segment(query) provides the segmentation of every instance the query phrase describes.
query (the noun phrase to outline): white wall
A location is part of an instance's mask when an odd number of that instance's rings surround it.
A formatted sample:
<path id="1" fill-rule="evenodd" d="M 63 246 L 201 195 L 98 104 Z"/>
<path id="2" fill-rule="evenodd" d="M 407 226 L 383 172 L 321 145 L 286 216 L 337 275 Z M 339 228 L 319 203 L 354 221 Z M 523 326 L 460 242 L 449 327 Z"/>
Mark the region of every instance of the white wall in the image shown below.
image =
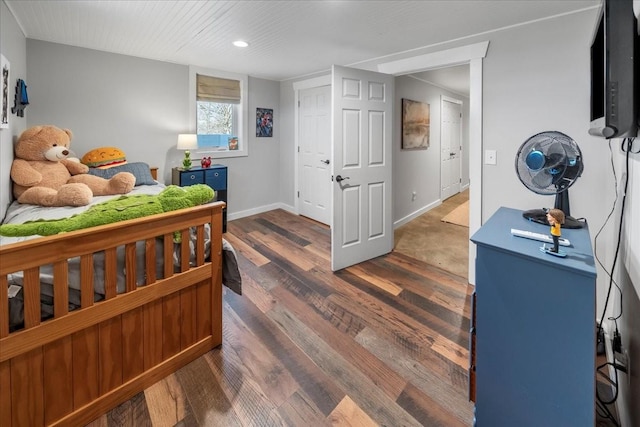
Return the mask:
<path id="1" fill-rule="evenodd" d="M 280 83 L 280 104 L 282 113 L 280 117 L 283 124 L 281 132 L 280 149 L 279 157 L 282 165 L 290 165 L 287 167 L 281 167 L 280 172 L 279 195 L 281 201 L 285 204 L 291 207 L 295 207 L 295 184 L 296 180 L 295 173 L 295 110 L 296 106 L 294 105 L 295 95 L 293 87 L 294 80 Z"/>
<path id="2" fill-rule="evenodd" d="M 527 138 L 541 131 L 554 130 L 567 134 L 577 142 L 583 153 L 585 168 L 583 175 L 570 189 L 571 213 L 574 217 L 586 217 L 592 229 L 602 224 L 607 212 L 606 200 L 613 200 L 610 184 L 602 175 L 607 169 L 608 148 L 605 141 L 588 135 L 590 95 L 590 43 L 595 23 L 595 11 L 588 11 L 492 34 L 489 50 L 483 65 L 483 137 L 484 149 L 495 149 L 498 153 L 498 165 L 483 167 L 483 219 L 487 217 L 502 205 L 523 209 L 553 206 L 554 196 L 537 195 L 525 188 L 514 173 L 514 161 L 518 148 Z M 594 203 L 593 194 L 599 194 L 599 203 Z"/>
<path id="3" fill-rule="evenodd" d="M 7 7 L 4 1 L 0 1 L 0 51 L 10 63 L 9 108 L 9 128 L 0 129 L 0 222 L 4 217 L 7 207 L 12 197 L 12 187 L 10 177 L 10 170 L 13 157 L 13 149 L 15 140 L 26 127 L 26 123 L 30 108 L 26 108 L 23 118 L 11 113 L 10 108 L 14 105 L 15 83 L 18 78 L 24 79 L 29 86 L 26 74 L 27 66 L 26 39 L 12 14 Z M 30 96 L 32 88 L 27 88 Z"/>
<path id="4" fill-rule="evenodd" d="M 170 179 L 170 168 L 180 164 L 179 160 L 182 155 L 175 148 L 178 133 L 184 133 L 188 128 L 188 67 L 179 65 L 30 39 L 27 39 L 27 60 L 31 106 L 28 121 L 29 126 L 48 124 L 70 129 L 74 135 L 70 147 L 79 158 L 91 149 L 103 146 L 115 146 L 123 149 L 130 161 L 144 161 L 159 168 L 159 175 L 165 182 Z"/>
<path id="5" fill-rule="evenodd" d="M 229 219 L 247 215 L 283 206 L 279 193 L 280 175 L 280 170 L 289 166 L 279 157 L 280 151 L 280 134 L 285 125 L 281 120 L 279 85 L 278 82 L 249 77 L 249 157 L 220 159 L 219 163 L 227 165 L 229 169 Z M 273 137 L 265 137 L 255 138 L 255 116 L 256 108 L 270 108 L 274 109 L 273 128 Z"/>
<path id="6" fill-rule="evenodd" d="M 183 153 L 176 150 L 177 135 L 189 129 L 188 66 L 144 59 L 29 39 L 27 43 L 28 80 L 30 101 L 28 125 L 49 124 L 71 129 L 74 133 L 71 148 L 80 157 L 89 150 L 102 146 L 117 146 L 124 150 L 129 161 L 144 161 L 159 168 L 159 179 L 167 184 L 171 184 L 171 168 L 180 166 Z M 277 82 L 249 78 L 249 157 L 213 160 L 228 167 L 228 206 L 230 220 L 240 212 L 258 209 L 278 202 L 279 86 Z M 257 107 L 274 108 L 274 138 L 256 138 L 252 112 Z M 199 157 L 196 151 L 192 156 L 196 161 Z"/>
<path id="7" fill-rule="evenodd" d="M 616 139 L 613 143 L 614 161 L 618 177 L 618 189 L 619 199 L 615 216 L 603 231 L 609 236 L 617 234 L 620 223 L 619 219 L 625 183 L 625 175 L 629 177 L 622 232 L 620 243 L 619 258 L 613 275 L 622 291 L 619 293 L 614 285 L 612 289 L 609 316 L 619 316 L 621 306 L 623 315 L 618 321 L 618 325 L 622 340 L 623 347 L 630 355 L 631 381 L 627 382 L 627 377 L 623 376 L 620 382 L 621 397 L 618 404 L 623 426 L 640 426 L 640 407 L 637 400 L 640 395 L 640 319 L 640 161 L 640 154 L 629 154 L 628 173 L 626 154 L 620 150 L 620 141 Z M 609 272 L 611 271 L 615 250 L 615 242 L 612 242 L 603 262 Z M 636 138 L 632 151 L 640 151 L 640 138 Z"/>

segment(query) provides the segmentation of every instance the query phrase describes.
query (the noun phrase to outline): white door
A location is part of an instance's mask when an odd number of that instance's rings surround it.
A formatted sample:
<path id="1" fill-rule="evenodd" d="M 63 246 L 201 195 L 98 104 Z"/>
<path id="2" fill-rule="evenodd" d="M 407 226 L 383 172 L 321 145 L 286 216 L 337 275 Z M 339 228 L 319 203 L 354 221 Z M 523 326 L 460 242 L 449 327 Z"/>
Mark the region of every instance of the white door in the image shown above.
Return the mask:
<path id="1" fill-rule="evenodd" d="M 461 174 L 461 123 L 462 106 L 460 102 L 443 98 L 441 104 L 441 199 L 444 200 L 460 192 Z"/>
<path id="2" fill-rule="evenodd" d="M 332 185 L 330 171 L 331 149 L 331 86 L 323 86 L 300 91 L 299 100 L 299 140 L 298 162 L 299 168 L 299 213 L 327 225 L 331 225 L 331 189 Z"/>
<path id="3" fill-rule="evenodd" d="M 332 67 L 332 138 L 333 172 L 332 196 L 333 204 L 333 222 L 331 231 L 332 245 L 332 271 L 336 270 L 391 252 L 394 242 L 392 212 L 392 124 L 394 76 L 337 66 Z"/>

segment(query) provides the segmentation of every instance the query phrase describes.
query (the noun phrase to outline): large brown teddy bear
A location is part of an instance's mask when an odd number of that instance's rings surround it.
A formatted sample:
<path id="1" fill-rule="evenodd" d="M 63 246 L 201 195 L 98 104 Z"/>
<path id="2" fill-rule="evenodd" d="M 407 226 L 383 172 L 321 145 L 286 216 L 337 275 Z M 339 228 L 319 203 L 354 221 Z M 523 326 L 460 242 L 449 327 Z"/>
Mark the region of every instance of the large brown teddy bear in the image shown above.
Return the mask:
<path id="1" fill-rule="evenodd" d="M 14 197 L 21 203 L 48 206 L 83 206 L 89 204 L 94 196 L 121 194 L 126 194 L 132 190 L 136 180 L 133 174 L 126 172 L 118 173 L 108 180 L 100 177 L 87 174 L 88 166 L 67 158 L 70 154 L 69 149 L 72 134 L 70 130 L 48 125 L 31 127 L 20 135 L 15 148 L 15 155 L 10 174 L 13 181 Z"/>

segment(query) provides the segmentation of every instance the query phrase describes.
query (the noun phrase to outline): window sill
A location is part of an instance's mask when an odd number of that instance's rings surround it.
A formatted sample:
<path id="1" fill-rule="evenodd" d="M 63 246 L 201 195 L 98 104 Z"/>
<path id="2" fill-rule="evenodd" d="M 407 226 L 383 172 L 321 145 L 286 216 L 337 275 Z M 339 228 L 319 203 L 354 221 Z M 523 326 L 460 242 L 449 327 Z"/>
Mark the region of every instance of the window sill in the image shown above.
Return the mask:
<path id="1" fill-rule="evenodd" d="M 203 148 L 201 149 L 197 149 L 193 151 L 193 155 L 194 155 L 196 159 L 203 156 L 209 156 L 215 159 L 224 158 L 244 157 L 248 156 L 247 150 L 218 150 L 211 148 Z"/>

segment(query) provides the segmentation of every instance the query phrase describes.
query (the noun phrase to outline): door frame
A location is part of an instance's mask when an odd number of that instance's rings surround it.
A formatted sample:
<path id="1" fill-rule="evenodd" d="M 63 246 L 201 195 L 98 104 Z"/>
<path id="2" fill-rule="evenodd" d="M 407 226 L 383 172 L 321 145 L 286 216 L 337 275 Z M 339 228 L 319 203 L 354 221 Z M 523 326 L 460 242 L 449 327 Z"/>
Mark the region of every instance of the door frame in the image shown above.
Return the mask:
<path id="1" fill-rule="evenodd" d="M 297 194 L 300 185 L 299 178 L 299 170 L 298 147 L 300 146 L 299 135 L 299 111 L 300 93 L 302 90 L 315 88 L 325 86 L 331 86 L 332 82 L 331 74 L 314 78 L 293 83 L 294 95 L 294 169 L 294 188 L 295 212 L 298 216 L 300 213 L 300 202 Z M 332 215 L 330 215 L 330 228 L 332 224 Z M 334 159 L 330 159 L 332 165 Z"/>
<path id="2" fill-rule="evenodd" d="M 333 167 L 332 151 L 331 146 L 331 129 L 327 129 L 327 134 L 329 137 L 327 152 L 329 162 L 326 166 L 328 172 L 326 189 L 328 193 L 327 217 L 323 218 L 313 217 L 318 214 L 315 212 L 307 217 L 332 227 L 333 221 L 333 215 L 331 201 L 331 193 L 333 185 L 331 179 Z M 309 213 L 305 208 L 305 204 L 300 202 L 304 197 L 304 192 L 300 198 L 300 186 L 305 183 L 304 174 L 301 173 L 304 165 L 300 166 L 301 153 L 299 148 L 295 152 L 296 193 L 297 191 L 295 207 L 298 215 L 304 210 Z M 300 93 L 310 90 L 320 91 L 328 90 L 328 108 L 329 112 L 328 116 L 331 120 L 331 111 L 332 107 L 331 103 L 332 89 L 331 84 L 327 85 L 316 86 L 308 88 L 302 86 L 296 90 L 296 96 L 298 99 L 296 102 L 295 114 L 298 122 L 300 119 L 300 110 L 301 106 L 300 97 Z M 295 135 L 296 147 L 300 147 L 301 142 L 300 137 L 300 126 L 299 122 L 295 127 Z"/>
<path id="3" fill-rule="evenodd" d="M 469 64 L 470 68 L 469 127 L 469 180 L 470 201 L 469 235 L 474 234 L 480 227 L 482 223 L 482 152 L 483 148 L 482 127 L 482 98 L 483 86 L 482 82 L 483 66 L 483 60 L 486 56 L 489 45 L 489 40 L 477 43 L 415 56 L 379 64 L 376 71 L 397 76 L 446 67 L 465 64 Z M 295 142 L 294 151 L 298 146 L 298 114 L 299 88 L 308 88 L 331 84 L 331 74 L 326 75 L 294 83 L 295 100 L 294 109 Z M 469 269 L 468 282 L 475 286 L 475 265 L 476 249 L 475 245 L 469 240 Z M 298 172 L 297 156 L 295 156 L 295 176 L 294 195 L 296 210 L 298 212 L 298 202 L 295 192 L 298 188 L 297 176 Z"/>
<path id="4" fill-rule="evenodd" d="M 459 128 L 459 133 L 462 138 L 463 126 L 463 108 L 464 104 L 462 100 L 451 97 L 444 95 L 440 95 L 440 112 L 441 110 L 440 119 L 440 145 L 442 148 L 442 130 L 443 116 L 442 112 L 444 109 L 444 102 L 448 102 L 459 105 L 461 108 L 461 114 Z M 458 157 L 459 167 L 460 174 L 459 175 L 460 182 L 459 189 L 459 193 L 463 191 L 461 177 L 462 179 L 462 160 L 463 156 L 462 143 L 459 149 Z M 442 192 L 442 183 L 441 185 L 440 198 L 443 199 Z M 441 152 L 440 164 L 442 168 L 442 154 Z M 442 169 L 441 170 L 441 180 L 442 178 Z"/>
<path id="5" fill-rule="evenodd" d="M 469 64 L 470 68 L 469 126 L 469 184 L 470 198 L 469 236 L 473 235 L 480 227 L 482 223 L 482 151 L 483 147 L 482 128 L 482 97 L 483 87 L 482 83 L 483 63 L 490 41 L 486 41 L 450 49 L 406 58 L 378 65 L 378 71 L 398 76 L 418 72 L 458 65 Z M 475 286 L 475 267 L 476 249 L 475 244 L 469 240 L 469 269 L 468 282 Z"/>

